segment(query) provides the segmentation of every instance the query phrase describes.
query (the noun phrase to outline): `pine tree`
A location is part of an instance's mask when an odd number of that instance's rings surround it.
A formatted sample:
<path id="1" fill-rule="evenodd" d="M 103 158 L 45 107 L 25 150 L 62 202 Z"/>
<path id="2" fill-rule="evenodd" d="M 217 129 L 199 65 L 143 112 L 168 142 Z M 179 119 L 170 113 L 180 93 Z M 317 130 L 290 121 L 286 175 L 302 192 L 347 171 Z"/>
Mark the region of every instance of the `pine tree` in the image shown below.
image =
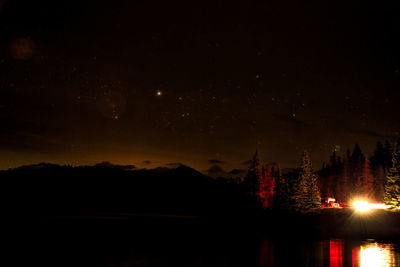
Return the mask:
<path id="1" fill-rule="evenodd" d="M 363 154 L 359 145 L 355 144 L 353 151 L 351 155 L 350 166 L 350 176 L 351 180 L 349 184 L 351 189 L 351 194 L 352 194 L 351 198 L 354 198 L 359 196 L 359 188 L 361 188 L 361 186 L 363 179 L 363 174 L 364 160 L 365 158 Z"/>
<path id="2" fill-rule="evenodd" d="M 293 196 L 292 194 L 295 209 L 302 212 L 306 212 L 313 211 L 321 207 L 321 200 L 320 191 L 318 185 L 318 180 L 316 175 L 313 171 L 311 161 L 307 151 L 303 152 L 300 174 L 299 173 L 298 183 L 295 188 Z"/>
<path id="3" fill-rule="evenodd" d="M 255 198 L 259 198 L 260 188 L 263 177 L 263 168 L 262 166 L 260 157 L 258 153 L 257 149 L 250 164 L 245 182 L 247 189 L 250 195 Z"/>
<path id="4" fill-rule="evenodd" d="M 373 190 L 374 180 L 371 171 L 369 161 L 368 159 L 365 159 L 363 165 L 362 169 L 362 173 L 359 177 L 358 175 L 355 190 L 358 198 L 362 198 L 372 200 L 374 200 L 374 188 Z"/>
<path id="5" fill-rule="evenodd" d="M 388 170 L 392 167 L 392 161 L 393 149 L 391 143 L 387 140 L 385 140 L 384 149 L 384 159 L 385 169 Z"/>
<path id="6" fill-rule="evenodd" d="M 385 193 L 384 200 L 386 205 L 390 205 L 394 208 L 396 208 L 400 207 L 400 137 L 393 151 L 392 158 L 392 166 L 389 171 L 387 176 L 387 180 L 385 188 Z"/>
<path id="7" fill-rule="evenodd" d="M 343 165 L 338 185 L 338 189 L 337 200 L 341 202 L 346 202 L 349 200 L 350 188 L 350 153 L 348 149 L 348 153 L 343 161 Z"/>
<path id="8" fill-rule="evenodd" d="M 282 172 L 279 164 L 278 163 L 277 168 L 277 169 L 274 176 L 275 176 L 275 188 L 274 207 L 281 209 L 288 209 L 290 206 L 290 185 L 282 174 Z"/>
<path id="9" fill-rule="evenodd" d="M 262 180 L 260 184 L 260 189 L 259 196 L 261 201 L 264 208 L 272 208 L 275 192 L 275 179 L 273 175 L 273 170 L 271 170 L 268 166 L 264 166 L 266 167 L 263 167 L 263 175 Z"/>
<path id="10" fill-rule="evenodd" d="M 387 172 L 385 160 L 385 149 L 382 143 L 383 142 L 377 142 L 377 145 L 373 155 L 370 158 L 370 164 L 374 179 L 373 184 L 375 198 L 378 202 L 382 202 L 384 197 L 384 187 L 386 183 L 386 178 Z M 390 154 L 390 158 L 391 160 L 391 156 Z"/>
<path id="11" fill-rule="evenodd" d="M 379 202 L 383 202 L 384 198 L 384 189 L 386 182 L 386 175 L 384 169 L 384 167 L 380 165 L 378 165 L 378 166 L 374 172 L 375 178 L 374 184 L 375 192 L 375 199 Z"/>

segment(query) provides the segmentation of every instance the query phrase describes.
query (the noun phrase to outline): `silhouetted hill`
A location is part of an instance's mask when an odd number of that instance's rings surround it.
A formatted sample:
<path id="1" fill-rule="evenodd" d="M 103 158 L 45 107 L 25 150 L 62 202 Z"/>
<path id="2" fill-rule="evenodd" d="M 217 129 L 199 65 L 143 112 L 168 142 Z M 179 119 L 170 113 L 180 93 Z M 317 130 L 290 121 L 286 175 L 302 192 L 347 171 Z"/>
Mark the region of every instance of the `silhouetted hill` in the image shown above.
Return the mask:
<path id="1" fill-rule="evenodd" d="M 77 215 L 98 213 L 117 212 L 196 215 L 205 214 L 221 214 L 240 207 L 245 203 L 243 191 L 240 185 L 213 179 L 189 167 L 183 165 L 176 168 L 136 169 L 130 169 L 125 166 L 105 164 L 75 167 L 41 163 L 36 165 L 25 166 L 0 172 L 2 187 L 7 189 L 6 195 L 11 208 L 19 213 L 41 215 Z"/>
<path id="2" fill-rule="evenodd" d="M 114 168 L 130 170 L 137 168 L 136 167 L 135 165 L 121 165 L 115 164 L 106 161 L 99 163 L 93 166 L 98 167 Z"/>

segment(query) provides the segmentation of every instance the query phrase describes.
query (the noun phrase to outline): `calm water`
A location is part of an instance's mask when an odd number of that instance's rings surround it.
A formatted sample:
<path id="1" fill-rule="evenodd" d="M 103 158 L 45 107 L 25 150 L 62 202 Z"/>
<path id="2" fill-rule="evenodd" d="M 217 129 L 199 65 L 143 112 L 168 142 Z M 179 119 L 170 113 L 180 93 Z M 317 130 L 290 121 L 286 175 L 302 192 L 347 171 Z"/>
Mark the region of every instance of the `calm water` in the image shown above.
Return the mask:
<path id="1" fill-rule="evenodd" d="M 332 267 L 347 266 L 375 267 L 384 266 L 400 266 L 400 244 L 377 240 L 321 239 L 317 237 L 310 237 L 305 230 L 301 237 L 295 237 L 280 231 L 272 237 L 263 237 L 256 233 L 251 227 L 239 224 L 228 227 L 224 225 L 204 227 L 200 224 L 156 223 L 146 223 L 140 224 L 87 224 L 85 228 L 81 222 L 76 227 L 62 226 L 45 227 L 36 230 L 37 236 L 30 241 L 40 240 L 45 245 L 34 245 L 32 251 L 24 256 L 36 265 L 45 266 L 96 266 L 107 267 L 144 266 L 295 266 L 328 266 Z"/>
<path id="2" fill-rule="evenodd" d="M 328 266 L 332 267 L 347 266 L 359 266 L 364 267 L 371 266 L 400 266 L 400 254 L 397 246 L 391 243 L 379 243 L 374 240 L 360 241 L 347 241 L 339 239 L 331 239 L 327 240 L 310 242 L 297 242 L 277 245 L 267 240 L 263 240 L 260 247 L 260 266 Z"/>
<path id="3" fill-rule="evenodd" d="M 107 266 L 111 267 L 134 266 L 328 266 L 332 267 L 347 266 L 359 266 L 363 267 L 372 266 L 400 266 L 400 253 L 396 244 L 377 242 L 373 240 L 363 241 L 353 241 L 337 239 L 314 241 L 304 241 L 298 240 L 288 241 L 263 239 L 256 241 L 230 238 L 226 240 L 209 240 L 209 243 L 189 241 L 183 239 L 173 240 L 142 240 L 138 243 L 129 247 L 121 247 L 116 244 L 106 244 L 87 247 L 63 249 L 57 252 L 52 251 L 52 262 L 63 263 L 56 265 L 75 266 Z M 48 254 L 44 254 L 47 260 Z"/>

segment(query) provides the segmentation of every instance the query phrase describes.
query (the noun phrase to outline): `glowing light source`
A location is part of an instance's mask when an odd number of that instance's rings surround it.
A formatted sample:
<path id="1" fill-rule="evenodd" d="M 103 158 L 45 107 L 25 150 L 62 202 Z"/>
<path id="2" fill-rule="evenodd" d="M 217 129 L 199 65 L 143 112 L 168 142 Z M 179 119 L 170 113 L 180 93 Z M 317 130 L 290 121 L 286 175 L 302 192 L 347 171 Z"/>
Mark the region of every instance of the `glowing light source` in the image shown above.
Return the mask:
<path id="1" fill-rule="evenodd" d="M 360 212 L 364 212 L 368 211 L 372 209 L 386 209 L 391 207 L 382 203 L 368 203 L 367 201 L 361 200 L 356 200 L 358 201 L 354 201 L 352 204 L 355 209 Z"/>
<path id="2" fill-rule="evenodd" d="M 162 96 L 162 91 L 161 90 L 157 90 L 156 93 L 157 96 Z"/>
<path id="3" fill-rule="evenodd" d="M 361 212 L 365 212 L 370 210 L 371 208 L 368 202 L 360 200 L 353 202 L 353 206 L 357 211 Z"/>
<path id="4" fill-rule="evenodd" d="M 369 204 L 372 210 L 373 209 L 387 209 L 391 207 L 387 205 L 386 205 L 383 203 L 369 203 Z"/>

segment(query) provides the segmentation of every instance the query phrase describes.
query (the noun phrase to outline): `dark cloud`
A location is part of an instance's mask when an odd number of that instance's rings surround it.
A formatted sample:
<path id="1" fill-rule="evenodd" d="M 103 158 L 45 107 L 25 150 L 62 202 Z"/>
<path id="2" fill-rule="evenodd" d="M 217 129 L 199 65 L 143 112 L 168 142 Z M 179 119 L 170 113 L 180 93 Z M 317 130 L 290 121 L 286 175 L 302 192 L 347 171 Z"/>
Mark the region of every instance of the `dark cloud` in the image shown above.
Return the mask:
<path id="1" fill-rule="evenodd" d="M 214 165 L 212 166 L 208 169 L 205 171 L 207 175 L 214 177 L 218 176 L 222 176 L 226 173 L 225 172 L 219 165 Z"/>
<path id="2" fill-rule="evenodd" d="M 44 123 L 34 123 L 22 120 L 11 120 L 7 118 L 0 119 L 0 124 L 2 128 L 0 132 L 0 146 L 4 149 L 14 150 L 19 152 L 24 151 L 36 151 L 38 150 L 47 152 L 49 151 L 65 149 L 66 145 L 64 142 L 54 142 L 55 138 L 49 138 L 49 136 L 55 137 L 62 134 L 62 129 L 57 127 L 50 127 Z"/>
<path id="3" fill-rule="evenodd" d="M 217 159 L 209 159 L 208 162 L 210 164 L 215 164 L 213 165 L 220 164 L 225 164 L 225 162 Z"/>
<path id="4" fill-rule="evenodd" d="M 26 60 L 32 57 L 34 53 L 35 49 L 35 45 L 33 41 L 29 38 L 19 38 L 10 42 L 9 46 L 10 54 L 14 59 L 25 60 Z"/>
<path id="5" fill-rule="evenodd" d="M 363 129 L 357 129 L 347 128 L 346 131 L 352 134 L 376 138 L 380 138 L 393 139 L 398 137 L 398 135 L 390 134 L 384 134 L 376 131 Z"/>
<path id="6" fill-rule="evenodd" d="M 168 163 L 164 165 L 172 167 L 177 167 L 184 166 L 184 164 L 178 162 L 174 162 L 172 163 Z"/>
<path id="7" fill-rule="evenodd" d="M 229 171 L 229 174 L 233 175 L 237 175 L 246 173 L 246 170 L 240 169 L 231 169 L 233 170 Z"/>
<path id="8" fill-rule="evenodd" d="M 142 164 L 147 165 L 154 163 L 150 160 L 144 160 L 142 163 Z"/>
<path id="9" fill-rule="evenodd" d="M 243 164 L 241 165 L 248 166 L 252 163 L 252 160 L 248 160 L 241 163 Z"/>
<path id="10" fill-rule="evenodd" d="M 114 164 L 107 161 L 103 161 L 105 162 L 98 163 L 93 166 L 100 167 L 113 168 L 129 170 L 134 169 L 137 167 L 134 165 L 124 165 Z"/>
<path id="11" fill-rule="evenodd" d="M 278 120 L 285 123 L 286 124 L 291 125 L 297 128 L 303 128 L 309 126 L 310 126 L 310 124 L 306 122 L 295 117 L 295 114 L 288 114 L 290 115 L 282 114 L 273 114 L 273 117 Z"/>

